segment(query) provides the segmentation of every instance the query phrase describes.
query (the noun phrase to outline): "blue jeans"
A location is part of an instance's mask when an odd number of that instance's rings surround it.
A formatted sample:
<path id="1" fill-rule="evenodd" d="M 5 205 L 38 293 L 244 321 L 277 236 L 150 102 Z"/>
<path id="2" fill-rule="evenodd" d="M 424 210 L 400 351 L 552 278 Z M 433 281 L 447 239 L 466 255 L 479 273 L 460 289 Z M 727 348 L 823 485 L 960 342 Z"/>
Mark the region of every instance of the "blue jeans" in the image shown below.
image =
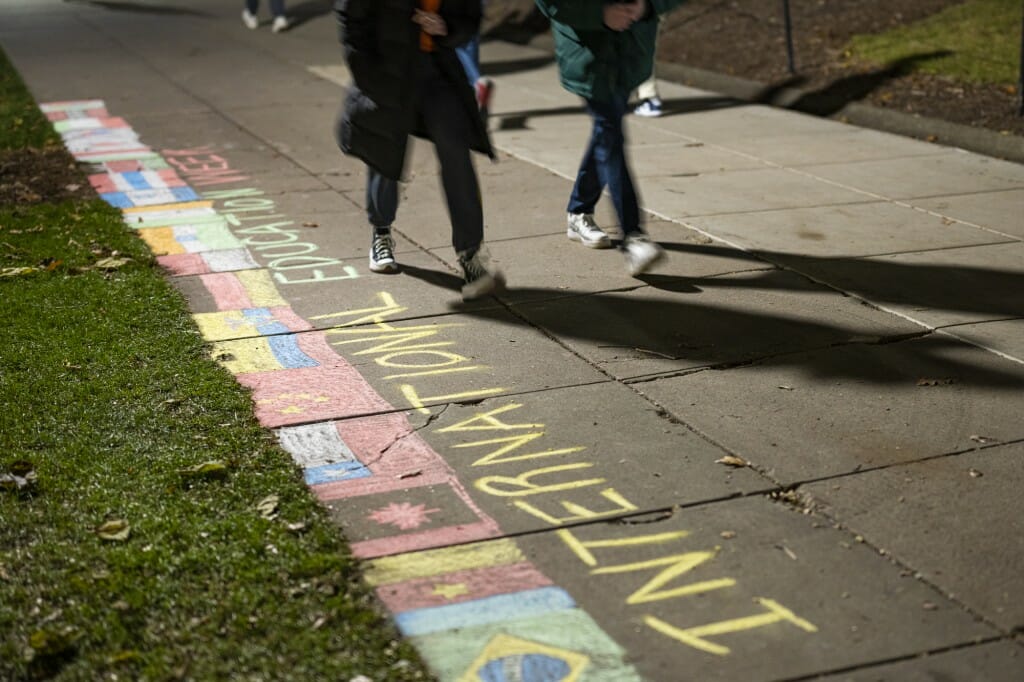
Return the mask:
<path id="1" fill-rule="evenodd" d="M 632 179 L 625 152 L 625 139 L 623 120 L 627 110 L 628 93 L 614 95 L 609 101 L 586 100 L 586 108 L 592 119 L 592 134 L 580 165 L 567 209 L 569 213 L 592 213 L 605 187 L 609 190 L 614 207 L 624 234 L 642 232 L 638 198 Z"/>
<path id="2" fill-rule="evenodd" d="M 474 85 L 481 77 L 479 62 L 479 47 L 480 41 L 478 33 L 466 44 L 456 49 L 456 52 L 465 70 L 470 85 Z"/>
<path id="3" fill-rule="evenodd" d="M 472 87 L 481 77 L 479 54 L 479 48 L 480 42 L 479 33 L 473 35 L 473 37 L 467 44 L 455 49 L 467 75 L 467 79 Z M 486 0 L 480 0 L 481 12 L 483 12 Z"/>
<path id="4" fill-rule="evenodd" d="M 285 13 L 285 5 L 284 0 L 270 0 L 269 4 L 270 6 L 271 12 L 274 17 L 283 16 Z M 246 6 L 249 12 L 253 14 L 257 14 L 259 6 L 259 0 L 246 0 Z"/>

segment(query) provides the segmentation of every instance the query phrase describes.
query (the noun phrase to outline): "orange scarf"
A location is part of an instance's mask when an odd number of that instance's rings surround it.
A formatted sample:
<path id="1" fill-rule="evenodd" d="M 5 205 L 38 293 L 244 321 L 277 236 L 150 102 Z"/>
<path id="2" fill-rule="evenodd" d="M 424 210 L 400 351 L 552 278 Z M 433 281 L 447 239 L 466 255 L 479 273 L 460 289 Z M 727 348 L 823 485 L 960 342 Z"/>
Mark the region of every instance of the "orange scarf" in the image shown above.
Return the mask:
<path id="1" fill-rule="evenodd" d="M 441 0 L 417 0 L 417 4 L 422 11 L 436 13 L 440 10 Z M 434 49 L 434 42 L 432 36 L 421 30 L 420 35 L 420 50 L 431 53 Z"/>

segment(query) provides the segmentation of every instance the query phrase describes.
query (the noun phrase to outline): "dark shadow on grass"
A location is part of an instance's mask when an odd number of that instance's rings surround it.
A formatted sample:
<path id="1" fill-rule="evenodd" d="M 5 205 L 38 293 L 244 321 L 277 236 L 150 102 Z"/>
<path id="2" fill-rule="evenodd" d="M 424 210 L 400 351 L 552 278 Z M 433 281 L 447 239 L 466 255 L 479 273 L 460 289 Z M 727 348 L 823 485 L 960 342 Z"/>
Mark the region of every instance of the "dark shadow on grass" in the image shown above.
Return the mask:
<path id="1" fill-rule="evenodd" d="M 755 101 L 771 104 L 822 117 L 827 117 L 839 111 L 852 102 L 862 100 L 887 82 L 908 74 L 919 64 L 953 54 L 948 49 L 907 56 L 880 68 L 864 73 L 841 78 L 822 88 L 800 94 L 793 102 L 775 102 L 778 95 L 787 87 L 796 87 L 792 85 L 774 86 Z"/>

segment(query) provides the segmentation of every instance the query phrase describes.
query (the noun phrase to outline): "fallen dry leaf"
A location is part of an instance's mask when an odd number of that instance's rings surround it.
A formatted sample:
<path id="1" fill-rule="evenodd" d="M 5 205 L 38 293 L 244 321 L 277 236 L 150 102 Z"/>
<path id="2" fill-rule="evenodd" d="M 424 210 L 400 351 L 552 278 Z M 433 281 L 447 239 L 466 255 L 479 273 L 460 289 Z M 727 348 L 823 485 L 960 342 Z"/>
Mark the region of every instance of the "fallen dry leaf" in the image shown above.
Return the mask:
<path id="1" fill-rule="evenodd" d="M 414 471 L 405 472 L 398 475 L 397 477 L 399 480 L 416 477 L 422 475 L 422 470 L 412 470 Z"/>
<path id="2" fill-rule="evenodd" d="M 303 225 L 301 226 L 306 227 L 314 228 L 319 227 L 319 224 L 315 222 L 305 222 L 301 224 Z"/>
<path id="3" fill-rule="evenodd" d="M 727 455 L 714 462 L 733 467 L 746 467 L 750 465 L 747 461 L 740 457 L 732 455 Z"/>
<path id="4" fill-rule="evenodd" d="M 731 539 L 735 538 L 737 534 L 733 531 L 722 531 L 720 534 L 721 537 L 725 539 Z"/>
<path id="5" fill-rule="evenodd" d="M 983 476 L 983 473 L 977 469 L 971 468 L 968 472 L 971 477 L 974 478 L 978 478 Z"/>
<path id="6" fill-rule="evenodd" d="M 104 523 L 94 530 L 100 539 L 107 541 L 123 541 L 128 539 L 131 530 L 130 525 L 127 521 L 120 519 L 114 519 Z"/>
<path id="7" fill-rule="evenodd" d="M 924 387 L 947 385 L 953 384 L 955 380 L 951 378 L 931 379 L 933 378 L 920 378 L 917 382 L 917 386 Z"/>
<path id="8" fill-rule="evenodd" d="M 269 495 L 260 501 L 256 506 L 262 517 L 268 519 L 273 519 L 277 514 L 279 502 L 279 497 L 276 495 Z"/>

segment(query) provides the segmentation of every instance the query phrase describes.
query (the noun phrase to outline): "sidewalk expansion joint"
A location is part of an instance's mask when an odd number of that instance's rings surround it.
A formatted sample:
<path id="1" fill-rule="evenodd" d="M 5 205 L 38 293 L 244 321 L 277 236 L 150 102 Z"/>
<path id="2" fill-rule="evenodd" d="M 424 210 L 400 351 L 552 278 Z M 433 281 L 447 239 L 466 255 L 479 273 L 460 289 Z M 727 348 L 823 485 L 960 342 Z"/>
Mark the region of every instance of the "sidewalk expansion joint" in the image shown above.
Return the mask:
<path id="1" fill-rule="evenodd" d="M 888 665 L 921 659 L 941 654 L 963 650 L 975 647 L 1004 641 L 1013 642 L 1013 636 L 1002 636 L 979 637 L 966 642 L 889 658 L 839 668 L 822 670 L 812 673 L 795 677 L 777 678 L 773 682 L 807 682 L 829 676 L 860 671 L 868 671 Z"/>

